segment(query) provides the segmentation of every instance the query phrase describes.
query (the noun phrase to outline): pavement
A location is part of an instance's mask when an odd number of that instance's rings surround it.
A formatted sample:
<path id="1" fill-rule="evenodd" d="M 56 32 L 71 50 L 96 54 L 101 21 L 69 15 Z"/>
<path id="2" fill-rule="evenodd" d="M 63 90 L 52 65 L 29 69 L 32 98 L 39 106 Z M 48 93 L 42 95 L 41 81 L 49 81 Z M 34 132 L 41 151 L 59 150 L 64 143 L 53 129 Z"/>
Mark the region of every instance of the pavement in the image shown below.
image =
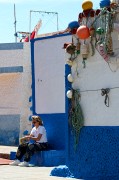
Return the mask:
<path id="1" fill-rule="evenodd" d="M 55 167 L 22 167 L 16 166 L 4 165 L 0 165 L 0 180 L 78 180 L 74 178 L 66 178 L 54 176 L 50 176 L 51 170 Z M 0 154 L 10 154 L 11 151 L 16 151 L 17 149 L 17 147 L 7 146 L 0 146 Z"/>
<path id="2" fill-rule="evenodd" d="M 11 160 L 3 158 L 0 158 L 0 165 L 7 165 L 12 162 Z"/>
<path id="3" fill-rule="evenodd" d="M 74 178 L 67 178 L 52 176 L 50 176 L 50 173 L 53 168 L 54 167 L 23 167 L 13 166 L 5 165 L 1 165 L 0 168 L 0 180 L 62 180 L 66 179 L 69 180 L 74 180 Z"/>

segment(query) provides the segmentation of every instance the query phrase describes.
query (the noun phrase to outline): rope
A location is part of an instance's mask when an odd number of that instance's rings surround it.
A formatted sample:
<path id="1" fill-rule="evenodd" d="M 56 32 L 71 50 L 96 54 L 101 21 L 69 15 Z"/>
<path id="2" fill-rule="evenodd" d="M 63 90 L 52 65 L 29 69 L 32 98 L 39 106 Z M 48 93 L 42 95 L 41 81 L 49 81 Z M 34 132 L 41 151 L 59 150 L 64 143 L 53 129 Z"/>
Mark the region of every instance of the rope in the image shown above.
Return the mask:
<path id="1" fill-rule="evenodd" d="M 103 89 L 93 89 L 95 90 L 91 89 L 93 90 L 83 90 L 81 91 L 79 90 L 80 93 L 90 92 L 99 91 Z M 110 90 L 113 89 L 119 89 L 119 87 L 112 87 L 114 88 L 109 88 Z"/>
<path id="2" fill-rule="evenodd" d="M 79 140 L 79 135 L 80 131 L 84 124 L 84 120 L 82 111 L 81 107 L 79 103 L 79 91 L 77 90 L 73 90 L 73 96 L 71 100 L 71 106 L 69 115 L 70 123 L 72 127 L 74 135 L 74 146 L 75 150 L 76 150 Z"/>
<path id="3" fill-rule="evenodd" d="M 95 49 L 93 43 L 93 37 L 91 35 L 91 41 L 90 42 L 92 51 L 92 55 L 91 55 L 92 57 L 95 53 Z"/>
<path id="4" fill-rule="evenodd" d="M 108 88 L 104 89 L 101 89 L 102 92 L 101 93 L 102 96 L 105 96 L 105 98 L 104 102 L 107 107 L 109 107 L 109 98 L 108 94 L 110 91 L 110 89 Z"/>
<path id="5" fill-rule="evenodd" d="M 113 72 L 117 72 L 118 66 L 117 61 L 117 57 L 116 59 L 116 69 L 114 70 L 112 70 L 111 65 L 110 67 L 111 62 L 107 62 L 108 64 L 108 66 L 112 73 Z"/>
<path id="6" fill-rule="evenodd" d="M 82 65 L 83 63 L 83 68 L 86 68 L 86 61 L 85 63 L 86 59 L 83 58 Z"/>

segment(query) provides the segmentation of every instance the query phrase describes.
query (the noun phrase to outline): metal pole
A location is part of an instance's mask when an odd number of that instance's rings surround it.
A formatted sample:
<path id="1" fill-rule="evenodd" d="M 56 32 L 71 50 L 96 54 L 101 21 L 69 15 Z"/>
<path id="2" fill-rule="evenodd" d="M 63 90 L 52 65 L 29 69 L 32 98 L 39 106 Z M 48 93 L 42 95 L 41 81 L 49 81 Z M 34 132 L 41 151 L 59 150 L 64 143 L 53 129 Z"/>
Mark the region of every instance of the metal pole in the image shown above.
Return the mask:
<path id="1" fill-rule="evenodd" d="M 58 12 L 57 15 L 57 32 L 59 30 L 58 21 Z"/>
<path id="2" fill-rule="evenodd" d="M 31 28 L 31 12 L 33 11 L 30 11 L 30 15 L 29 26 L 29 42 L 30 40 Z"/>
<path id="3" fill-rule="evenodd" d="M 16 29 L 16 21 L 17 23 L 16 18 L 16 14 L 15 3 L 14 5 L 14 22 L 15 34 L 14 33 L 15 37 L 15 42 L 17 42 L 17 38 Z"/>

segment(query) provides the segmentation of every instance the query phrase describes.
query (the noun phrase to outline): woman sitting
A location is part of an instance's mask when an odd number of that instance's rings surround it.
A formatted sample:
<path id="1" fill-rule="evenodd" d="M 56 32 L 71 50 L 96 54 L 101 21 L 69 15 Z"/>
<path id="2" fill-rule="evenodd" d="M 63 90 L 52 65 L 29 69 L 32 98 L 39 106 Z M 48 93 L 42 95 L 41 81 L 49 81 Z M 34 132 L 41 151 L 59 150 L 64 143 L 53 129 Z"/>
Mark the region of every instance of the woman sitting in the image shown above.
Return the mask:
<path id="1" fill-rule="evenodd" d="M 34 153 L 34 152 L 38 151 L 47 150 L 48 148 L 47 138 L 46 131 L 45 127 L 43 126 L 43 122 L 39 116 L 32 116 L 32 122 L 34 126 L 31 131 L 30 135 L 24 136 L 26 137 L 21 138 L 21 143 L 18 148 L 17 151 L 16 156 L 16 160 L 9 164 L 12 165 L 17 166 L 17 165 L 22 167 L 25 166 L 25 167 L 29 166 L 29 162 L 31 158 L 31 157 Z M 21 160 L 23 157 L 24 156 L 23 162 L 21 162 Z M 34 141 L 32 144 L 31 141 Z M 26 141 L 28 142 L 23 142 Z"/>

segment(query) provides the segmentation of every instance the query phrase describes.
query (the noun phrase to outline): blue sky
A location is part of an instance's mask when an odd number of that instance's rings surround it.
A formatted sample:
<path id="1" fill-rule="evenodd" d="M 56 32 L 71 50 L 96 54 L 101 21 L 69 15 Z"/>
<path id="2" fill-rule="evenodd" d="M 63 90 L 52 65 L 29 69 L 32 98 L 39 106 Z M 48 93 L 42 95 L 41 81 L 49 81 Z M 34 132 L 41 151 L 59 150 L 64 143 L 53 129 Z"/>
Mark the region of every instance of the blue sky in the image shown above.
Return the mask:
<path id="1" fill-rule="evenodd" d="M 16 21 L 17 19 L 16 30 L 19 31 L 25 31 L 29 32 L 30 26 L 32 31 L 39 19 L 42 19 L 42 26 L 40 30 L 39 29 L 39 34 L 50 32 L 54 32 L 57 31 L 57 16 L 53 14 L 48 15 L 47 13 L 34 13 L 36 12 L 31 13 L 31 24 L 30 21 L 30 10 L 36 11 L 57 12 L 58 14 L 58 26 L 59 30 L 64 30 L 68 25 L 71 21 L 77 21 L 78 19 L 78 14 L 83 11 L 82 10 L 82 4 L 83 0 L 58 0 L 60 1 L 54 0 L 4 0 L 0 0 L 0 19 L 1 17 L 0 24 L 0 43 L 15 42 L 14 31 L 15 33 L 14 24 L 14 5 L 15 3 L 16 11 Z M 97 2 L 93 1 L 93 7 L 94 9 L 99 8 L 99 0 L 95 1 Z"/>

